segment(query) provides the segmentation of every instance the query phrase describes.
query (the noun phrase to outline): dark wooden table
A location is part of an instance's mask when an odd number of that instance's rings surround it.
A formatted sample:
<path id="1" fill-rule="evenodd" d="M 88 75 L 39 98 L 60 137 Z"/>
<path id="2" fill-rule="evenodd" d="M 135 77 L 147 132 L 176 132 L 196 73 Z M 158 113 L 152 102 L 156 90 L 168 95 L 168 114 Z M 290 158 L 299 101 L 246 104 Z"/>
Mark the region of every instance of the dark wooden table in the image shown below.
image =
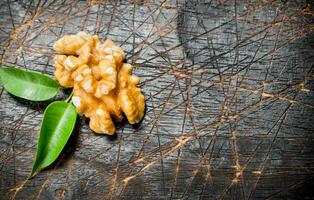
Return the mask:
<path id="1" fill-rule="evenodd" d="M 291 1 L 254 0 L 162 1 L 43 1 L 9 0 L 0 2 L 0 54 L 1 64 L 7 66 L 17 66 L 53 75 L 53 56 L 52 45 L 60 36 L 81 31 L 99 35 L 103 39 L 109 38 L 121 45 L 127 52 L 127 62 L 136 66 L 134 73 L 142 78 L 141 88 L 145 94 L 147 109 L 143 122 L 135 128 L 126 123 L 118 124 L 116 137 L 95 134 L 89 129 L 86 119 L 81 117 L 68 145 L 56 163 L 30 181 L 26 180 L 31 169 L 37 142 L 38 132 L 45 105 L 31 104 L 11 96 L 1 86 L 0 101 L 0 199 L 200 199 L 313 199 L 314 157 L 314 99 L 314 69 L 313 6 L 310 1 L 297 0 Z M 57 96 L 64 99 L 66 92 Z"/>

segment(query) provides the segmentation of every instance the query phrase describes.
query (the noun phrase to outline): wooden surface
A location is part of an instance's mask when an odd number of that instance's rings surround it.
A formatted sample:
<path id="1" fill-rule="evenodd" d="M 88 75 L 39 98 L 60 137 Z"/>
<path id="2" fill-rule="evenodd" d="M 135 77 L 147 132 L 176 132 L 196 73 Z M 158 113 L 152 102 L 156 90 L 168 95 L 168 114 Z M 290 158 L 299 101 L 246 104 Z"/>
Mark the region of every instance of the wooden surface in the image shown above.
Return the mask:
<path id="1" fill-rule="evenodd" d="M 118 43 L 126 50 L 128 62 L 136 66 L 134 73 L 142 78 L 141 88 L 145 94 L 147 109 L 143 122 L 135 128 L 126 123 L 118 124 L 116 138 L 94 134 L 89 128 L 86 119 L 80 117 L 76 130 L 62 155 L 54 165 L 31 180 L 26 180 L 32 166 L 42 114 L 46 105 L 31 104 L 11 96 L 1 88 L 0 99 L 0 199 L 195 199 L 313 199 L 314 151 L 314 119 L 313 112 L 314 104 L 313 33 L 313 8 L 309 1 L 234 0 L 190 1 L 103 1 L 44 1 L 9 0 L 0 2 L 0 59 L 2 65 L 17 66 L 53 75 L 53 56 L 52 45 L 60 36 L 84 30 L 90 33 L 99 35 L 102 39 L 109 38 Z M 67 97 L 63 92 L 58 98 Z"/>

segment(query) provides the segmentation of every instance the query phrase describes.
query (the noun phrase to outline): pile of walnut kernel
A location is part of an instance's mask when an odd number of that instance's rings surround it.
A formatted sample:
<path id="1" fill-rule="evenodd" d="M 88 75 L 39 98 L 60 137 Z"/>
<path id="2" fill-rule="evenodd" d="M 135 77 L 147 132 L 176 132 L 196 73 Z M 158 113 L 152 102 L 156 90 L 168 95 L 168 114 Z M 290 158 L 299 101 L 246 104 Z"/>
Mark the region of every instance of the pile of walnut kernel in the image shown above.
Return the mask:
<path id="1" fill-rule="evenodd" d="M 55 55 L 55 79 L 65 88 L 73 88 L 73 94 L 72 101 L 78 112 L 83 114 L 90 119 L 89 127 L 97 133 L 114 134 L 115 129 L 112 118 L 118 121 L 122 121 L 122 110 L 131 125 L 137 123 L 143 118 L 145 107 L 145 100 L 143 95 L 137 85 L 141 80 L 137 77 L 132 75 L 132 65 L 123 62 L 125 57 L 123 49 L 116 45 L 109 39 L 102 43 L 97 35 L 90 35 L 84 32 L 80 32 L 75 35 L 66 35 L 61 38 L 54 44 L 53 49 L 59 53 L 64 55 Z"/>

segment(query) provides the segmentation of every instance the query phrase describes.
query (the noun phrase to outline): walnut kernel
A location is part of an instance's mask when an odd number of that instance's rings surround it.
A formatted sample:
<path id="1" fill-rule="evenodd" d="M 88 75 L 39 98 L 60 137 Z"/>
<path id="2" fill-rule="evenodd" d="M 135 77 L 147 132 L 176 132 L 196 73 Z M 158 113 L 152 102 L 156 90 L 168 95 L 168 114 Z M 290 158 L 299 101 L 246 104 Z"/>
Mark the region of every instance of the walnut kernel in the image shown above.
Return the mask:
<path id="1" fill-rule="evenodd" d="M 89 125 L 91 129 L 97 133 L 114 135 L 115 129 L 112 118 L 118 121 L 122 121 L 122 112 L 125 114 L 130 124 L 134 124 L 140 122 L 144 115 L 145 107 L 145 99 L 141 91 L 137 86 L 140 81 L 139 77 L 132 75 L 132 65 L 123 62 L 125 57 L 123 49 L 115 44 L 109 39 L 102 43 L 96 34 L 92 36 L 82 31 L 75 35 L 66 35 L 61 38 L 54 44 L 53 49 L 59 53 L 64 55 L 55 55 L 55 79 L 59 82 L 61 86 L 68 88 L 73 88 L 73 94 L 72 101 L 78 112 L 91 119 Z"/>

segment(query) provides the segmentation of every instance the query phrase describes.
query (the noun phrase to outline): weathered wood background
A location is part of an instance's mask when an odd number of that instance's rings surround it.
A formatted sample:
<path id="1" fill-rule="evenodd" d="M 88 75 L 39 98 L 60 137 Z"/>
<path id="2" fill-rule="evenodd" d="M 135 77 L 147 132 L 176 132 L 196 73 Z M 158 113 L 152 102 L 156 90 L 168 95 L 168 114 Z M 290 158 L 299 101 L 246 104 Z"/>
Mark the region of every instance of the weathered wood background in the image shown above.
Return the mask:
<path id="1" fill-rule="evenodd" d="M 86 119 L 80 117 L 77 128 L 62 156 L 54 165 L 31 180 L 26 180 L 32 166 L 42 114 L 46 105 L 30 104 L 11 96 L 1 88 L 0 107 L 0 199 L 200 199 L 313 199 L 314 155 L 314 115 L 314 67 L 313 8 L 310 1 L 237 0 L 179 1 L 88 1 L 49 1 L 5 0 L 0 2 L 0 59 L 2 65 L 17 66 L 53 75 L 53 57 L 52 44 L 62 35 L 84 31 L 100 35 L 101 39 L 110 38 L 120 44 L 127 51 L 127 61 L 137 66 L 134 73 L 142 78 L 141 87 L 146 97 L 147 111 L 143 121 L 137 128 L 124 123 L 118 125 L 116 137 L 96 135 L 89 129 Z M 67 94 L 62 94 L 57 98 L 63 98 Z"/>

